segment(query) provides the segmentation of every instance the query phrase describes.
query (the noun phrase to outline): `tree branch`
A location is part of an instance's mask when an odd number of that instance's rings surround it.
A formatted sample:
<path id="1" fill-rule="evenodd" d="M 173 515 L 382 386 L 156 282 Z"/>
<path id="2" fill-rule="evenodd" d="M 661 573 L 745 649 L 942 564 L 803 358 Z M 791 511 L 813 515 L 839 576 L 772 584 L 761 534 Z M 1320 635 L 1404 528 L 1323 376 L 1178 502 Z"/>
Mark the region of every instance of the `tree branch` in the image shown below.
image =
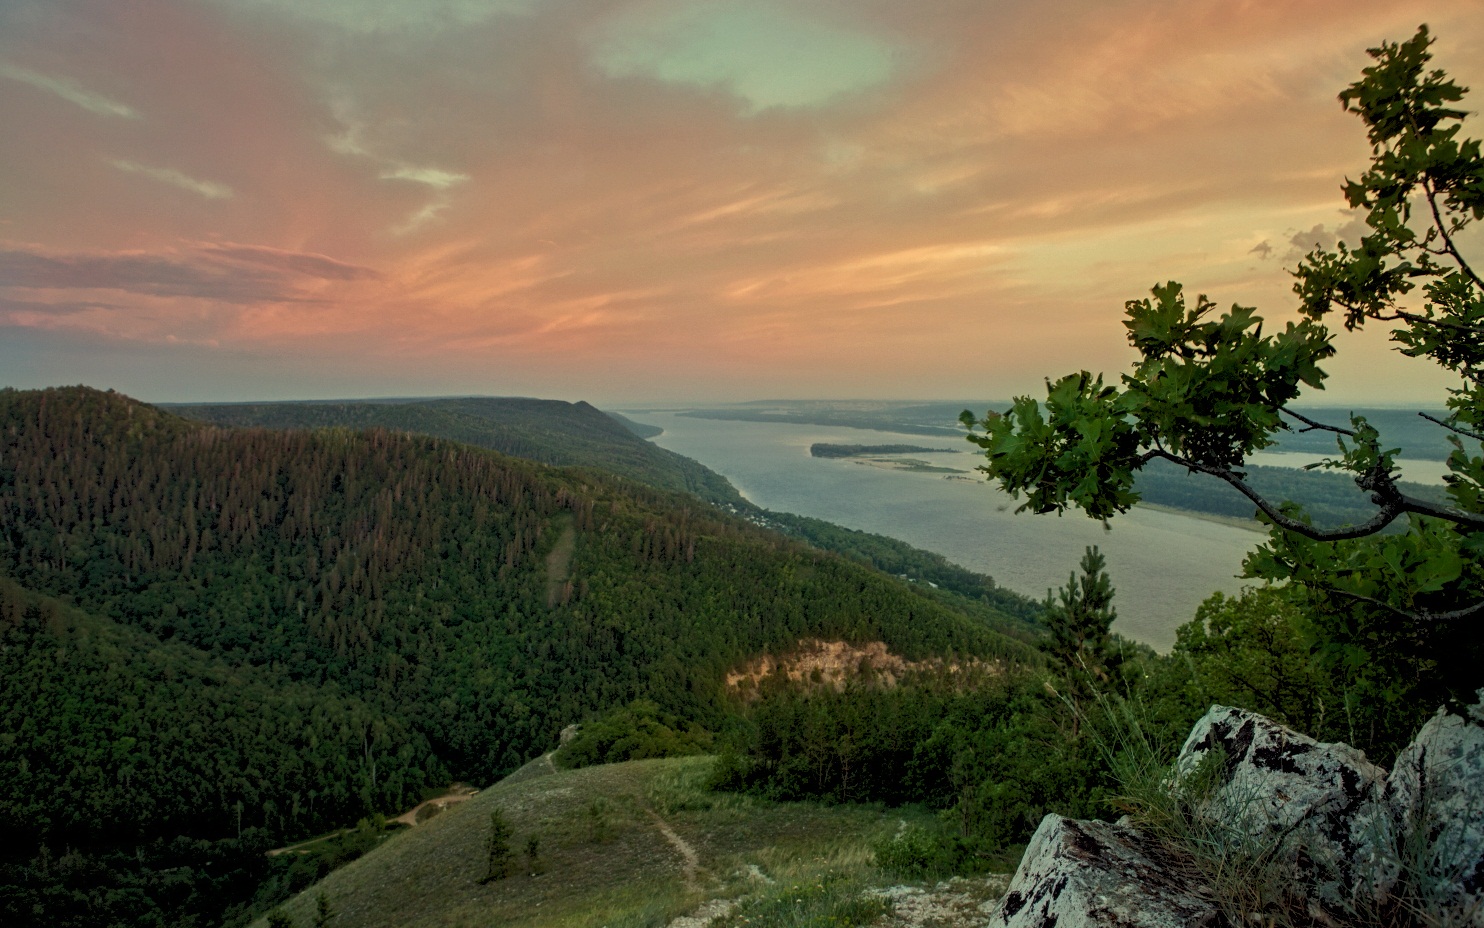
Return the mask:
<path id="1" fill-rule="evenodd" d="M 1229 469 L 1204 464 L 1154 448 L 1140 457 L 1141 465 L 1155 458 L 1165 459 L 1194 471 L 1214 476 L 1227 482 L 1250 500 L 1279 527 L 1317 541 L 1334 541 L 1368 536 L 1382 530 L 1405 511 L 1394 503 L 1382 507 L 1375 516 L 1361 524 L 1333 529 L 1320 529 L 1283 513 L 1277 506 L 1260 495 Z"/>
<path id="2" fill-rule="evenodd" d="M 1377 316 L 1379 321 L 1403 321 L 1416 325 L 1428 325 L 1441 328 L 1446 328 L 1470 334 L 1484 334 L 1484 327 L 1467 324 L 1444 318 L 1432 318 L 1401 310 L 1397 310 L 1391 316 L 1385 317 Z"/>
<path id="3" fill-rule="evenodd" d="M 1288 515 L 1253 489 L 1241 478 L 1228 468 L 1204 464 L 1156 448 L 1144 453 L 1139 460 L 1141 466 L 1156 458 L 1165 459 L 1194 471 L 1219 478 L 1231 485 L 1251 501 L 1279 527 L 1316 541 L 1336 541 L 1369 536 L 1381 531 L 1402 514 L 1411 513 L 1441 519 L 1469 529 L 1484 530 L 1484 515 L 1438 504 L 1401 493 L 1390 474 L 1378 461 L 1371 470 L 1357 477 L 1356 484 L 1371 494 L 1371 501 L 1379 507 L 1376 515 L 1362 523 L 1331 529 L 1318 528 Z"/>
<path id="4" fill-rule="evenodd" d="M 1461 270 L 1474 282 L 1475 286 L 1484 287 L 1484 283 L 1458 251 L 1441 217 L 1440 211 L 1436 202 L 1436 195 L 1430 178 L 1424 176 L 1422 184 L 1435 224 L 1449 253 L 1458 264 Z"/>
<path id="5" fill-rule="evenodd" d="M 1425 610 L 1413 612 L 1399 608 L 1376 598 L 1332 587 L 1324 588 L 1329 592 L 1381 607 L 1401 617 L 1416 621 L 1449 621 L 1467 618 L 1484 613 L 1484 600 L 1479 601 L 1470 606 L 1442 613 Z"/>
<path id="6" fill-rule="evenodd" d="M 1478 433 L 1458 427 L 1424 412 L 1418 412 L 1418 415 L 1447 429 L 1458 434 L 1480 441 L 1484 441 L 1484 434 Z"/>
<path id="7" fill-rule="evenodd" d="M 1328 431 L 1348 436 L 1355 437 L 1355 431 L 1347 429 L 1323 424 L 1286 408 L 1280 408 L 1280 412 L 1290 416 L 1304 423 L 1307 427 L 1299 431 L 1304 432 L 1316 430 Z"/>

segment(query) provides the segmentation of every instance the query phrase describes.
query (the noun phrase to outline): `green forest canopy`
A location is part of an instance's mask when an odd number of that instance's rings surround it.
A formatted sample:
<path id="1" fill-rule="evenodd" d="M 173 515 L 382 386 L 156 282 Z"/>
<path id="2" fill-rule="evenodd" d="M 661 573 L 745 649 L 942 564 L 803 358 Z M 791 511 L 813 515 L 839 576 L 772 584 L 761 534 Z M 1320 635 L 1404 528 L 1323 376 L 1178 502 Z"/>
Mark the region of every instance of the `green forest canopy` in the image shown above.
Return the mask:
<path id="1" fill-rule="evenodd" d="M 185 420 L 114 393 L 70 388 L 0 392 L 0 574 L 4 576 L 4 682 L 14 725 L 0 741 L 6 836 L 6 906 L 44 905 L 43 898 L 123 894 L 77 924 L 147 924 L 151 907 L 227 905 L 234 898 L 196 870 L 173 898 L 154 885 L 180 863 L 170 848 L 180 841 L 208 842 L 251 884 L 262 844 L 353 822 L 369 812 L 400 808 L 453 777 L 486 783 L 551 747 L 561 727 L 603 709 L 646 698 L 689 723 L 716 728 L 730 716 L 720 682 L 726 668 L 762 651 L 788 648 L 804 636 L 882 642 L 906 657 L 959 653 L 1010 661 L 1033 660 L 1031 649 L 990 629 L 982 602 L 971 615 L 936 594 L 783 537 L 696 499 L 592 471 L 565 471 L 438 439 L 390 431 L 225 429 Z M 69 846 L 91 863 L 72 887 L 47 863 Z M 60 741 L 68 766 L 52 765 Z"/>

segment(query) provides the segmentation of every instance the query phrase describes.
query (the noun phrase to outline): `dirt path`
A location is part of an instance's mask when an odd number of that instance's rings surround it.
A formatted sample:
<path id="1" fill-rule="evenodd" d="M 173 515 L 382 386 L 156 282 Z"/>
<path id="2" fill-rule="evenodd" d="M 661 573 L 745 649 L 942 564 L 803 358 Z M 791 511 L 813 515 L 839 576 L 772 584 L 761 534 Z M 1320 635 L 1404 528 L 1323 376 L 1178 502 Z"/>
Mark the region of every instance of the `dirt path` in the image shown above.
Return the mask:
<path id="1" fill-rule="evenodd" d="M 464 784 L 455 784 L 449 793 L 443 796 L 430 799 L 418 804 L 410 810 L 392 820 L 410 826 L 416 826 L 420 823 L 418 819 L 418 813 L 428 807 L 434 807 L 440 812 L 450 805 L 470 799 L 477 792 L 474 788 Z M 424 820 L 432 816 L 424 816 Z"/>
<path id="2" fill-rule="evenodd" d="M 300 853 L 312 845 L 337 838 L 348 833 L 354 829 L 342 829 L 332 833 L 313 838 L 291 845 L 268 850 L 266 856 L 273 857 L 288 853 Z"/>
<path id="3" fill-rule="evenodd" d="M 688 887 L 694 888 L 698 885 L 697 878 L 700 868 L 700 858 L 695 848 L 677 834 L 661 816 L 646 805 L 643 809 L 654 821 L 658 830 L 682 857 L 682 871 L 684 880 Z"/>

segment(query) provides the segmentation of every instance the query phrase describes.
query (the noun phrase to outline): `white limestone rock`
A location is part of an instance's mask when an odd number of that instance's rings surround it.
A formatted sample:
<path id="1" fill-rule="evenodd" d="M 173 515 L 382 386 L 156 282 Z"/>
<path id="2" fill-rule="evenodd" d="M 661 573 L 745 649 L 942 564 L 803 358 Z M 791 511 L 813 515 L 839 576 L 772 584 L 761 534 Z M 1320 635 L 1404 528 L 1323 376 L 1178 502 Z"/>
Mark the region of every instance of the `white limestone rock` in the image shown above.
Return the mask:
<path id="1" fill-rule="evenodd" d="M 1438 928 L 1484 928 L 1484 692 L 1463 718 L 1440 711 L 1401 754 L 1389 775 L 1347 744 L 1323 744 L 1250 712 L 1217 706 L 1195 725 L 1180 754 L 1169 788 L 1185 790 L 1198 816 L 1210 826 L 1203 840 L 1230 841 L 1230 846 L 1271 860 L 1287 912 L 1321 925 L 1384 923 L 1408 924 L 1425 912 L 1424 924 Z M 1227 928 L 1230 924 L 1189 860 L 1183 862 L 1126 823 L 1079 822 L 1048 814 L 1034 836 L 1017 873 L 988 924 L 1010 928 L 1161 928 L 1179 926 Z"/>
<path id="2" fill-rule="evenodd" d="M 1414 903 L 1437 915 L 1439 924 L 1453 926 L 1484 926 L 1484 724 L 1484 699 L 1463 718 L 1440 710 L 1398 757 L 1388 782 L 1386 798 L 1395 828 L 1395 853 L 1401 867 L 1407 871 Z"/>
<path id="3" fill-rule="evenodd" d="M 1218 750 L 1222 767 L 1218 783 L 1203 801 L 1205 817 L 1224 824 L 1255 847 L 1272 846 L 1279 865 L 1314 900 L 1339 913 L 1369 906 L 1388 891 L 1396 876 L 1394 869 L 1360 853 L 1385 831 L 1385 811 L 1381 803 L 1387 772 L 1368 761 L 1362 751 L 1341 743 L 1321 743 L 1249 711 L 1215 705 L 1194 727 L 1179 755 L 1176 770 L 1187 784 L 1208 754 Z"/>
<path id="4" fill-rule="evenodd" d="M 997 928 L 1156 928 L 1229 928 L 1229 924 L 1209 899 L 1187 885 L 1170 863 L 1150 858 L 1148 843 L 1131 826 L 1093 821 L 1077 821 L 1053 814 L 1046 816 L 1033 837 L 1009 889 L 991 915 L 988 924 Z"/>

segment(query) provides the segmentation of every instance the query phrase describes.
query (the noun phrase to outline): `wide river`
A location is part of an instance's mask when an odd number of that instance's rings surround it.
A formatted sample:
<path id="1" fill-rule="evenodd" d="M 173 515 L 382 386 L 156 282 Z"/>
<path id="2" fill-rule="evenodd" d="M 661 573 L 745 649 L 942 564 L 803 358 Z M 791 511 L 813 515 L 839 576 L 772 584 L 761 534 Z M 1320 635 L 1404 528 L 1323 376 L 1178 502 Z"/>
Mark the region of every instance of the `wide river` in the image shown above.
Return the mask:
<path id="1" fill-rule="evenodd" d="M 1064 516 L 1015 514 L 1016 503 L 973 473 L 973 479 L 882 468 L 847 459 L 813 458 L 808 449 L 816 442 L 954 447 L 958 442 L 853 428 L 712 420 L 680 416 L 669 412 L 625 412 L 626 416 L 665 429 L 654 443 L 692 458 L 728 477 L 745 497 L 763 508 L 815 517 L 848 527 L 894 537 L 994 578 L 1001 586 L 1040 599 L 1048 589 L 1063 586 L 1089 544 L 1103 550 L 1116 591 L 1117 632 L 1165 652 L 1175 642 L 1175 631 L 1213 591 L 1237 592 L 1245 583 L 1237 578 L 1244 554 L 1265 537 L 1258 532 L 1176 513 L 1139 508 L 1113 520 L 1109 529 L 1075 511 Z M 911 456 L 971 472 L 979 459 L 967 453 Z"/>

